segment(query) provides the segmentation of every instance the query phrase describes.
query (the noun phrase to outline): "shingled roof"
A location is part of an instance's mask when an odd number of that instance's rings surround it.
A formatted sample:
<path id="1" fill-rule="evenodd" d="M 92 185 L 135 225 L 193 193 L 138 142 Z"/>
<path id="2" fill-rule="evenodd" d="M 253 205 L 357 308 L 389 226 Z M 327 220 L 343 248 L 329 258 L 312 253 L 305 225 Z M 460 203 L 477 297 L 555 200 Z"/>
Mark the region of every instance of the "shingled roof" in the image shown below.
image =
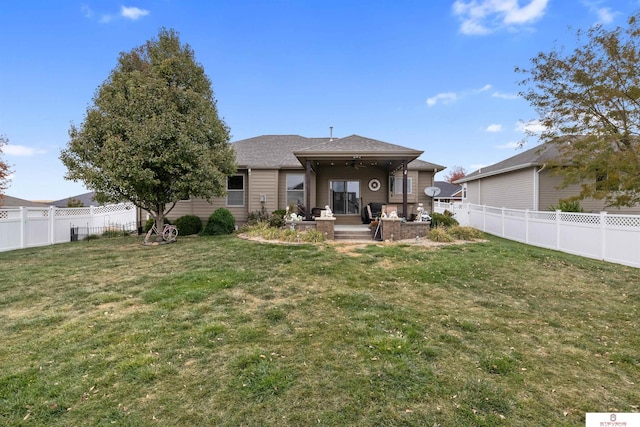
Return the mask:
<path id="1" fill-rule="evenodd" d="M 273 168 L 299 168 L 303 167 L 297 156 L 303 156 L 326 155 L 358 152 L 375 155 L 404 155 L 410 157 L 418 157 L 423 152 L 357 135 L 353 135 L 343 138 L 308 138 L 297 135 L 264 135 L 242 140 L 232 143 L 236 153 L 236 160 L 240 168 L 268 169 Z M 409 163 L 409 167 L 414 170 L 441 170 L 445 167 L 416 159 Z"/>
<path id="2" fill-rule="evenodd" d="M 557 158 L 559 154 L 557 144 L 553 143 L 544 143 L 497 163 L 477 170 L 454 182 L 458 184 L 475 180 L 491 176 L 536 166 L 541 166 L 550 161 Z"/>

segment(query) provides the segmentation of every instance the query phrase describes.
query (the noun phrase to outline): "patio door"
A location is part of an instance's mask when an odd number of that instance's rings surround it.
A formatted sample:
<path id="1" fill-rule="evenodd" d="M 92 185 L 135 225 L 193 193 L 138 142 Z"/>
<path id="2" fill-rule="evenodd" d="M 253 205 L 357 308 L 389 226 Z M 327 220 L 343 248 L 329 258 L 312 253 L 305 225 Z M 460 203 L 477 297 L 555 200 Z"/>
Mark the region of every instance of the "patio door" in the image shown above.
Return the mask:
<path id="1" fill-rule="evenodd" d="M 360 214 L 360 208 L 359 204 L 360 196 L 360 186 L 359 181 L 354 181 L 334 180 L 330 182 L 330 193 L 331 209 L 334 214 Z"/>

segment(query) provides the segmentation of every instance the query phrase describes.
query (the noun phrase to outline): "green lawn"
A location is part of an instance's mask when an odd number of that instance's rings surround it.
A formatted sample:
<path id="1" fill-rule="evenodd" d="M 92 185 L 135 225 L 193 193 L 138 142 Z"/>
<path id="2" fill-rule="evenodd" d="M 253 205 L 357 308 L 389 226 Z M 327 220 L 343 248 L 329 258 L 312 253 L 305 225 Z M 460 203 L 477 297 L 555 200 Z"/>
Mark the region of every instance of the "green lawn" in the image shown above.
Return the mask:
<path id="1" fill-rule="evenodd" d="M 180 238 L 178 244 L 144 247 L 137 238 L 106 239 L 0 253 L 0 424 L 12 426 L 150 426 L 311 426 L 584 426 L 586 412 L 638 412 L 640 403 L 640 270 L 586 259 L 489 237 L 489 242 L 433 248 L 405 245 L 349 247 L 330 245 L 277 245 L 256 243 L 228 236 Z"/>

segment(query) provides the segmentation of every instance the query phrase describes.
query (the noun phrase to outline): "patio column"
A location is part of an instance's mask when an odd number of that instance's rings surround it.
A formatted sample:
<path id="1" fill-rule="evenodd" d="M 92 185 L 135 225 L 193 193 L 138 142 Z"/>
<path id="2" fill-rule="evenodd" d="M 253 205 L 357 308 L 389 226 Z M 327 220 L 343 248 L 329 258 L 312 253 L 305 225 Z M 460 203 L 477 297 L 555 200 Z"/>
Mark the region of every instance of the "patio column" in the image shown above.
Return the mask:
<path id="1" fill-rule="evenodd" d="M 306 215 L 305 220 L 312 220 L 312 215 L 310 202 L 311 190 L 310 192 L 311 182 L 311 160 L 306 160 L 305 183 Z"/>
<path id="2" fill-rule="evenodd" d="M 403 189 L 402 187 L 403 195 L 403 214 L 405 218 L 409 219 L 408 210 L 408 201 L 407 197 L 408 183 L 408 163 L 406 159 L 402 161 L 403 171 Z"/>

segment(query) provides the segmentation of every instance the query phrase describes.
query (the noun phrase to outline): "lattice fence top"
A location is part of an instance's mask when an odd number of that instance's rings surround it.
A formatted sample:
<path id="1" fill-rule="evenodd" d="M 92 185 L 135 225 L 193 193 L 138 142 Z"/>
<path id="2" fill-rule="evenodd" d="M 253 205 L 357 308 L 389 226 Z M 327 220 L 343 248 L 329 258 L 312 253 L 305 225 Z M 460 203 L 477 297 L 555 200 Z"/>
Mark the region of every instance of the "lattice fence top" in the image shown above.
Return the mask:
<path id="1" fill-rule="evenodd" d="M 83 216 L 87 216 L 91 214 L 91 209 L 83 207 L 84 208 L 68 208 L 56 209 L 55 214 L 56 217 L 70 217 Z"/>
<path id="2" fill-rule="evenodd" d="M 18 209 L 0 209 L 0 219 L 20 219 L 21 217 L 21 211 Z"/>
<path id="3" fill-rule="evenodd" d="M 600 224 L 600 214 L 593 214 L 573 213 L 563 212 L 559 215 L 561 215 L 561 221 L 566 222 L 580 224 L 584 224 L 595 225 Z"/>
<path id="4" fill-rule="evenodd" d="M 556 212 L 536 211 L 531 211 L 528 216 L 532 219 L 555 221 L 556 219 Z"/>
<path id="5" fill-rule="evenodd" d="M 130 210 L 134 208 L 134 205 L 127 203 L 119 203 L 121 204 L 116 204 L 101 206 L 94 208 L 94 214 L 101 214 L 121 212 Z"/>
<path id="6" fill-rule="evenodd" d="M 629 228 L 640 228 L 640 216 L 635 216 L 617 215 L 613 216 L 607 215 L 606 218 L 606 225 L 611 226 Z"/>
<path id="7" fill-rule="evenodd" d="M 48 208 L 27 208 L 27 215 L 26 213 L 27 218 L 48 218 L 49 216 L 50 209 Z"/>

